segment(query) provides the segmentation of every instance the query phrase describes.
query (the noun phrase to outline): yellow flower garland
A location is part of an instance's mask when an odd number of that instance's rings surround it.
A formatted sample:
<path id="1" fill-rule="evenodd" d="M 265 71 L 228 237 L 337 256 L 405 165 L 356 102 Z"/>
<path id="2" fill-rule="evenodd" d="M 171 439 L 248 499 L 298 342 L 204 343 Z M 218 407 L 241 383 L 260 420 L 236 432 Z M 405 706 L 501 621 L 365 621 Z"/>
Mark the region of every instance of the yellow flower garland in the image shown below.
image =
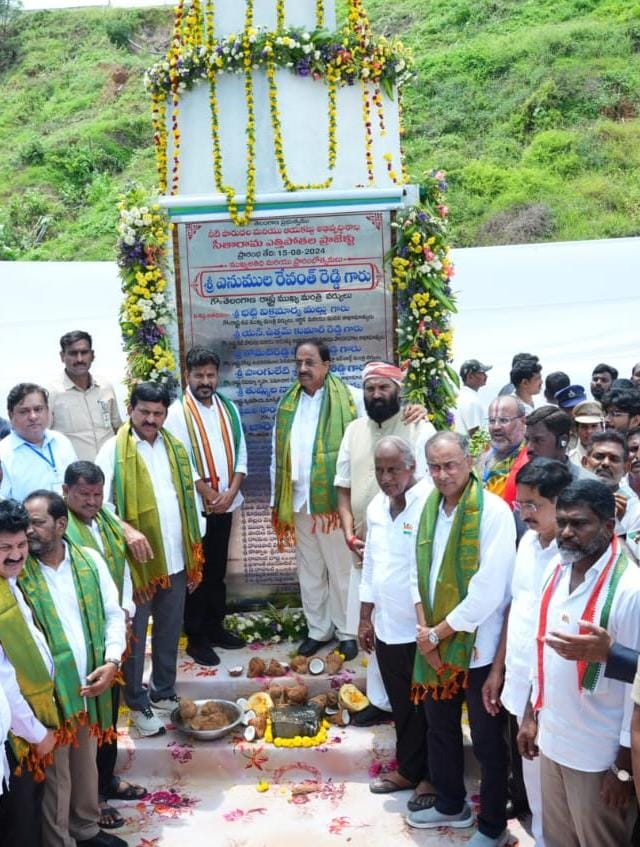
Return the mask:
<path id="1" fill-rule="evenodd" d="M 292 738 L 282 738 L 273 736 L 272 724 L 271 719 L 268 719 L 264 739 L 265 743 L 273 743 L 275 747 L 294 748 L 302 747 L 306 748 L 313 747 L 326 743 L 330 726 L 328 721 L 322 720 L 318 733 L 314 736 L 309 737 L 305 736 L 296 736 Z"/>

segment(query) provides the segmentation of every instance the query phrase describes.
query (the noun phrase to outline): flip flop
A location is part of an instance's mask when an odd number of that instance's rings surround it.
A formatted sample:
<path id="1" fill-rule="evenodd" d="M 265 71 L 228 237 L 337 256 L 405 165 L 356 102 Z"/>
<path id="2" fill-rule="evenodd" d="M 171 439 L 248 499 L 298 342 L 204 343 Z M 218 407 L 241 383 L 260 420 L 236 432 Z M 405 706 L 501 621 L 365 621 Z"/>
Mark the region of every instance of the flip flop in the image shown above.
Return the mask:
<path id="1" fill-rule="evenodd" d="M 409 811 L 414 812 L 430 808 L 435 804 L 437 796 L 436 794 L 429 792 L 419 793 L 416 790 L 407 802 L 407 807 Z"/>
<path id="2" fill-rule="evenodd" d="M 126 800 L 136 800 L 143 799 L 148 793 L 145 787 L 139 785 L 130 783 L 125 780 L 115 778 L 110 788 L 106 794 L 106 799 Z"/>
<path id="3" fill-rule="evenodd" d="M 124 818 L 117 809 L 108 805 L 101 805 L 99 809 L 100 813 L 98 821 L 99 828 L 107 830 L 112 829 L 116 829 L 123 826 L 126 823 Z"/>
<path id="4" fill-rule="evenodd" d="M 369 783 L 369 790 L 375 794 L 387 794 L 410 789 L 414 787 L 412 784 L 405 785 L 401 785 L 393 779 L 385 777 L 378 777 Z"/>

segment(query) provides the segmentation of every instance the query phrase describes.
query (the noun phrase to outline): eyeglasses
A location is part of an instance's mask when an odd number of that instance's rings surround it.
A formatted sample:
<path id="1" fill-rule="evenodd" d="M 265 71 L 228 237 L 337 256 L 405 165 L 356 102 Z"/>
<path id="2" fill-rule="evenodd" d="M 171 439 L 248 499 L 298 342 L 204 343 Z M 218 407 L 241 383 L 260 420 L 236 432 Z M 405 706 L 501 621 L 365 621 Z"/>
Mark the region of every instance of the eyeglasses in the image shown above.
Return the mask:
<path id="1" fill-rule="evenodd" d="M 605 420 L 611 418 L 619 418 L 631 415 L 626 412 L 616 410 L 612 410 L 605 413 Z"/>
<path id="2" fill-rule="evenodd" d="M 515 500 L 517 501 L 513 501 L 513 506 L 515 510 L 522 512 L 526 511 L 535 514 L 539 510 L 539 506 L 532 502 L 524 502 Z"/>
<path id="3" fill-rule="evenodd" d="M 488 425 L 496 425 L 505 426 L 512 422 L 512 421 L 523 417 L 522 415 L 518 415 L 514 416 L 507 416 L 491 417 L 487 418 Z"/>

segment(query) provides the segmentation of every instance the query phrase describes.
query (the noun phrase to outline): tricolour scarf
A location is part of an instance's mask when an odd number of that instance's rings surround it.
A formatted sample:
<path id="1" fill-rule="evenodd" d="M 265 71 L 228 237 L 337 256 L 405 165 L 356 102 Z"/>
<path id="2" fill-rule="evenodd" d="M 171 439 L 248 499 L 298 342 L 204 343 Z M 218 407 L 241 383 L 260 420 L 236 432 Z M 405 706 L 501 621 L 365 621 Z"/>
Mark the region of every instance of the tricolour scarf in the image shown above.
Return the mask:
<path id="1" fill-rule="evenodd" d="M 33 557 L 29 556 L 19 578 L 19 583 L 46 638 L 54 660 L 54 683 L 57 701 L 62 717 L 62 724 L 59 733 L 63 742 L 72 742 L 79 726 L 88 724 L 91 735 L 97 737 L 99 742 L 113 739 L 111 689 L 107 690 L 97 697 L 83 697 L 79 692 L 85 681 L 80 679 L 74 656 L 40 565 Z M 105 639 L 105 615 L 98 571 L 93 561 L 82 548 L 67 540 L 67 547 L 71 565 L 77 600 L 80 610 L 87 655 L 87 667 L 89 673 L 104 663 Z"/>
<path id="2" fill-rule="evenodd" d="M 150 600 L 158 587 L 168 587 L 170 581 L 168 575 L 159 515 L 151 478 L 143 459 L 140 455 L 133 435 L 130 421 L 121 426 L 117 434 L 114 479 L 114 498 L 118 515 L 145 535 L 154 553 L 154 558 L 141 564 L 129 557 L 136 604 Z M 161 430 L 170 466 L 172 479 L 177 496 L 180 510 L 184 555 L 188 581 L 197 585 L 202 579 L 203 555 L 200 530 L 193 492 L 191 467 L 186 449 L 183 444 L 166 430 Z"/>
<path id="3" fill-rule="evenodd" d="M 59 730 L 60 722 L 57 706 L 54 697 L 54 684 L 42 656 L 6 579 L 0 578 L 0 643 L 7 657 L 13 666 L 21 692 L 39 721 L 48 728 Z M 42 781 L 45 777 L 44 768 L 53 761 L 53 753 L 49 754 L 43 759 L 39 759 L 28 743 L 23 739 L 11 734 L 10 742 L 18 763 L 17 775 L 25 766 L 33 773 L 35 781 Z"/>
<path id="4" fill-rule="evenodd" d="M 510 453 L 507 457 L 498 460 L 490 467 L 486 467 L 483 473 L 483 482 L 485 490 L 495 494 L 504 499 L 505 489 L 515 462 L 522 456 L 523 450 L 526 456 L 525 446 L 521 444 Z"/>
<path id="5" fill-rule="evenodd" d="M 344 432 L 349 423 L 357 417 L 355 402 L 349 388 L 340 378 L 328 373 L 324 382 L 324 389 L 314 443 L 311 470 L 309 513 L 321 519 L 323 530 L 328 531 L 338 526 L 337 499 L 334 484 L 337 456 Z M 275 436 L 275 457 L 276 463 L 274 507 L 272 513 L 272 522 L 281 552 L 286 545 L 295 545 L 295 531 L 293 507 L 293 488 L 291 458 L 291 431 L 302 388 L 297 381 L 283 396 L 276 411 Z"/>
<path id="6" fill-rule="evenodd" d="M 588 599 L 580 619 L 593 623 L 600 598 L 604 593 L 604 601 L 600 612 L 599 625 L 606 630 L 616 590 L 621 577 L 629 564 L 629 560 L 620 546 L 617 536 L 613 536 L 610 556 L 599 576 Z M 547 633 L 549 605 L 561 574 L 563 565 L 559 563 L 554 570 L 544 587 L 541 599 L 536 640 L 537 662 L 537 682 L 534 700 L 534 710 L 540 710 L 544 703 L 544 661 L 545 639 Z M 581 660 L 576 663 L 578 690 L 594 693 L 603 670 L 603 664 Z M 585 634 L 586 630 L 581 629 L 579 634 Z"/>
<path id="7" fill-rule="evenodd" d="M 100 548 L 88 525 L 82 521 L 69 509 L 68 524 L 65 534 L 74 544 L 95 549 L 105 560 L 118 591 L 119 600 L 122 604 L 126 551 L 126 545 L 122 528 L 119 522 L 109 510 L 103 507 L 99 511 L 95 517 L 103 544 L 103 549 Z"/>
<path id="8" fill-rule="evenodd" d="M 483 488 L 473 473 L 458 503 L 436 583 L 433 607 L 430 600 L 430 577 L 432 565 L 433 544 L 442 496 L 435 488 L 428 497 L 420 519 L 416 543 L 418 585 L 425 616 L 429 626 L 436 626 L 466 597 L 470 580 L 478 570 L 480 557 L 480 527 L 483 505 Z M 428 696 L 434 699 L 451 699 L 459 690 L 461 685 L 466 688 L 466 679 L 476 633 L 459 631 L 440 642 L 439 651 L 443 663 L 437 673 L 417 649 L 415 658 L 412 689 L 412 698 L 416 703 Z"/>
<path id="9" fill-rule="evenodd" d="M 184 395 L 182 401 L 185 420 L 189 436 L 193 459 L 200 478 L 208 481 L 212 488 L 217 492 L 219 487 L 219 477 L 206 428 L 195 400 L 188 390 Z M 241 425 L 238 414 L 234 406 L 223 394 L 215 392 L 211 401 L 216 405 L 227 463 L 228 480 L 230 485 L 234 475 L 241 438 Z"/>

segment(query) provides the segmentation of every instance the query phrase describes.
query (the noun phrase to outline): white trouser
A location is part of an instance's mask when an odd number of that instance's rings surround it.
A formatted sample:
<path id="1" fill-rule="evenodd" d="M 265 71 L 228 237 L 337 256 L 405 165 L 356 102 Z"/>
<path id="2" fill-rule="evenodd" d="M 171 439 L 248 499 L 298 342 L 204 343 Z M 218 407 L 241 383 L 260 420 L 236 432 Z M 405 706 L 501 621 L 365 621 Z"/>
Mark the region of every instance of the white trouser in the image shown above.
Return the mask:
<path id="1" fill-rule="evenodd" d="M 351 565 L 351 554 L 345 543 L 342 530 L 338 528 L 328 532 L 323 532 L 321 518 L 316 521 L 306 511 L 306 506 L 303 511 L 295 513 L 296 547 L 296 560 L 303 608 L 309 631 L 309 637 L 318 641 L 326 641 L 335 636 L 338 640 L 355 639 L 355 631 L 349 631 L 347 624 L 347 603 Z"/>

